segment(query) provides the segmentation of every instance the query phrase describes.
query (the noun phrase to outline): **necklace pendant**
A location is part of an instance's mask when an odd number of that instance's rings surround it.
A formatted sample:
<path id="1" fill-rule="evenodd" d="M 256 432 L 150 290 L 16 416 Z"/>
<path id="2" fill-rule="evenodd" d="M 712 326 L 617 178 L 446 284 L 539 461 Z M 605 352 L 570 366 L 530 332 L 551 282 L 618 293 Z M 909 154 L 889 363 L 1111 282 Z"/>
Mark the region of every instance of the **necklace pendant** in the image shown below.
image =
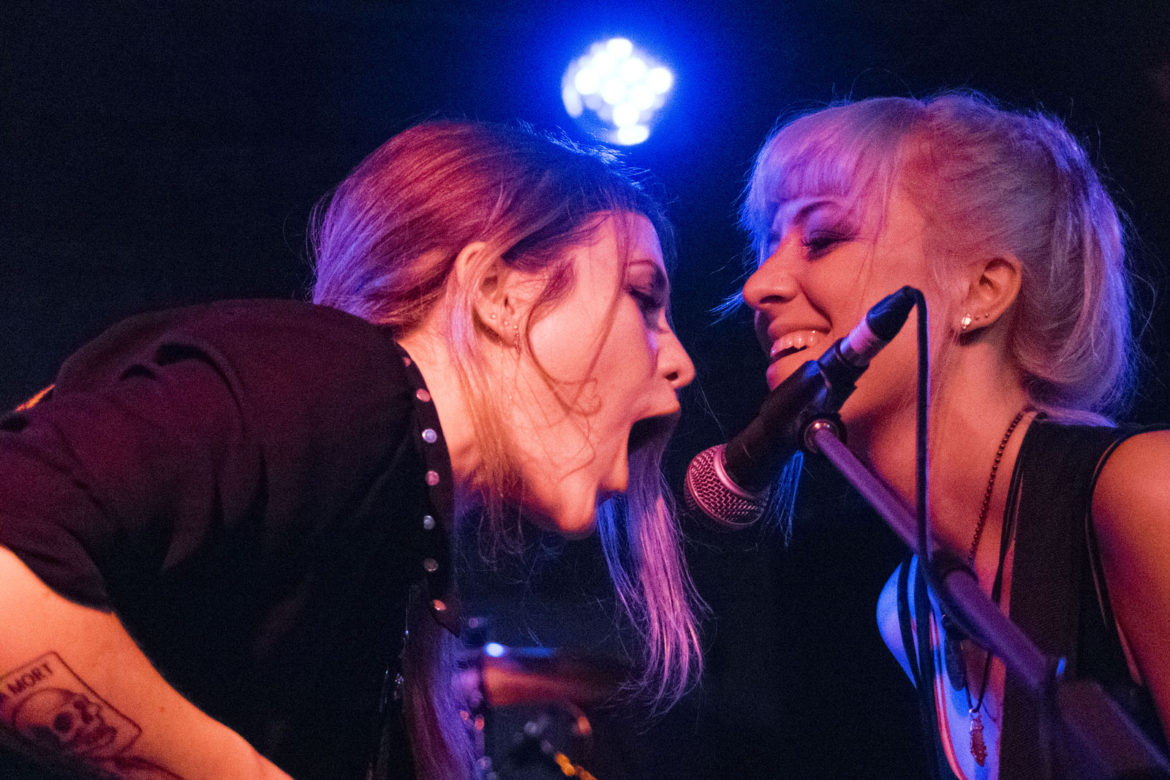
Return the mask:
<path id="1" fill-rule="evenodd" d="M 970 710 L 970 736 L 971 742 L 970 747 L 971 753 L 977 763 L 980 767 L 984 766 L 987 756 L 987 750 L 983 735 L 983 725 L 980 711 L 976 710 Z"/>

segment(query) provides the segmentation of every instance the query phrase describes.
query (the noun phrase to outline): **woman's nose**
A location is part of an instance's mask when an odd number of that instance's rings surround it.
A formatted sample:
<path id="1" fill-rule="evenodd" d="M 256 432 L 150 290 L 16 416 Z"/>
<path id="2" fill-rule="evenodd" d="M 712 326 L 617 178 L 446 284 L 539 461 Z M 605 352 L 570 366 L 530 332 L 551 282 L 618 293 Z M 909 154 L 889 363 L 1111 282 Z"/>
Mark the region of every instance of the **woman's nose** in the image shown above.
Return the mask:
<path id="1" fill-rule="evenodd" d="M 798 282 L 785 255 L 786 247 L 783 242 L 772 254 L 763 261 L 745 283 L 743 290 L 744 302 L 753 309 L 758 310 L 770 302 L 783 302 L 789 300 L 797 294 Z"/>
<path id="2" fill-rule="evenodd" d="M 690 384 L 695 377 L 695 367 L 689 355 L 672 329 L 659 339 L 659 362 L 662 372 L 675 390 L 680 389 Z"/>

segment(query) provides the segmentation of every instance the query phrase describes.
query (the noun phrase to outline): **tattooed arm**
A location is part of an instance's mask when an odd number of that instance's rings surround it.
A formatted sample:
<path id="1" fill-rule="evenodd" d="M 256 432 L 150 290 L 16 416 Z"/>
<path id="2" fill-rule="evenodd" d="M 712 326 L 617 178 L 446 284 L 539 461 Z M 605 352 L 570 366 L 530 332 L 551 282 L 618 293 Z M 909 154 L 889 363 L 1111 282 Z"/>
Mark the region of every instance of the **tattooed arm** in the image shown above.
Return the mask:
<path id="1" fill-rule="evenodd" d="M 9 550 L 0 546 L 0 726 L 6 744 L 19 744 L 31 757 L 51 756 L 62 764 L 80 765 L 99 778 L 288 778 L 278 768 L 253 749 L 243 738 L 190 704 L 157 673 L 113 614 L 73 604 L 48 588 Z"/>

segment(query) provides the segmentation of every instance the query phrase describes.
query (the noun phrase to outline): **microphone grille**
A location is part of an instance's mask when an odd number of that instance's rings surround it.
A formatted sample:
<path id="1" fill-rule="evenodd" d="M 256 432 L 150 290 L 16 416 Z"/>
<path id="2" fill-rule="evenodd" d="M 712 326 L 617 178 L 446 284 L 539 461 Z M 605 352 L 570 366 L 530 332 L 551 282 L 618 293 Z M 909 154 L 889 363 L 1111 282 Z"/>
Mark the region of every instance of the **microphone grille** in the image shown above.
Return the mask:
<path id="1" fill-rule="evenodd" d="M 691 461 L 686 473 L 684 485 L 685 504 L 690 511 L 700 511 L 722 528 L 730 530 L 747 527 L 761 518 L 765 510 L 770 490 L 757 494 L 748 493 L 731 481 L 722 468 L 723 453 L 725 446 L 721 444 L 702 451 Z"/>

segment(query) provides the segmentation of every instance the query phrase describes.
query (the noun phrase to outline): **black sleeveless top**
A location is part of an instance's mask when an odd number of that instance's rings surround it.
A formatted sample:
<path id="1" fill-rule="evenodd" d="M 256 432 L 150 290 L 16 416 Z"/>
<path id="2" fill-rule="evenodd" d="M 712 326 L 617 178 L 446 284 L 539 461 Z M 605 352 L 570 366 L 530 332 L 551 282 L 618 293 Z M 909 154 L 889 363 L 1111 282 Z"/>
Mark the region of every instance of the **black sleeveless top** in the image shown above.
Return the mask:
<path id="1" fill-rule="evenodd" d="M 1064 659 L 1067 677 L 1096 680 L 1163 753 L 1167 748 L 1152 697 L 1132 679 L 1111 608 L 1091 518 L 1092 495 L 1102 466 L 1119 444 L 1147 428 L 1068 425 L 1037 418 L 1028 429 L 1013 472 L 1004 525 L 1006 546 L 1014 529 L 1013 569 L 1010 599 L 1010 618 L 1046 656 Z M 1077 772 L 1065 750 L 1045 749 L 1045 733 L 1040 710 L 1030 692 L 1009 674 L 1005 686 L 999 772 L 1001 778 L 1035 778 L 1076 776 Z M 938 720 L 934 710 L 933 673 L 914 660 L 914 641 L 908 645 L 923 708 L 923 723 L 932 746 L 939 745 Z M 909 628 L 906 601 L 907 578 L 903 575 L 899 587 L 904 636 Z M 936 777 L 954 777 L 940 750 L 934 750 Z"/>
<path id="2" fill-rule="evenodd" d="M 1010 608 L 1010 615 L 1044 654 L 1065 658 L 1069 677 L 1095 679 L 1164 752 L 1166 747 L 1150 692 L 1133 681 L 1120 639 L 1104 577 L 1091 516 L 1092 495 L 1103 465 L 1119 444 L 1145 429 L 1130 426 L 1122 428 L 1059 424 L 1039 419 L 1031 426 L 1024 440 L 1013 476 L 1013 487 L 1019 494 Z M 1041 777 L 1043 752 L 1036 749 L 1041 725 L 1037 706 L 1030 694 L 1008 675 L 1005 692 L 1005 720 L 1001 748 L 1001 777 Z M 1057 772 L 1063 751 L 1056 752 Z"/>

